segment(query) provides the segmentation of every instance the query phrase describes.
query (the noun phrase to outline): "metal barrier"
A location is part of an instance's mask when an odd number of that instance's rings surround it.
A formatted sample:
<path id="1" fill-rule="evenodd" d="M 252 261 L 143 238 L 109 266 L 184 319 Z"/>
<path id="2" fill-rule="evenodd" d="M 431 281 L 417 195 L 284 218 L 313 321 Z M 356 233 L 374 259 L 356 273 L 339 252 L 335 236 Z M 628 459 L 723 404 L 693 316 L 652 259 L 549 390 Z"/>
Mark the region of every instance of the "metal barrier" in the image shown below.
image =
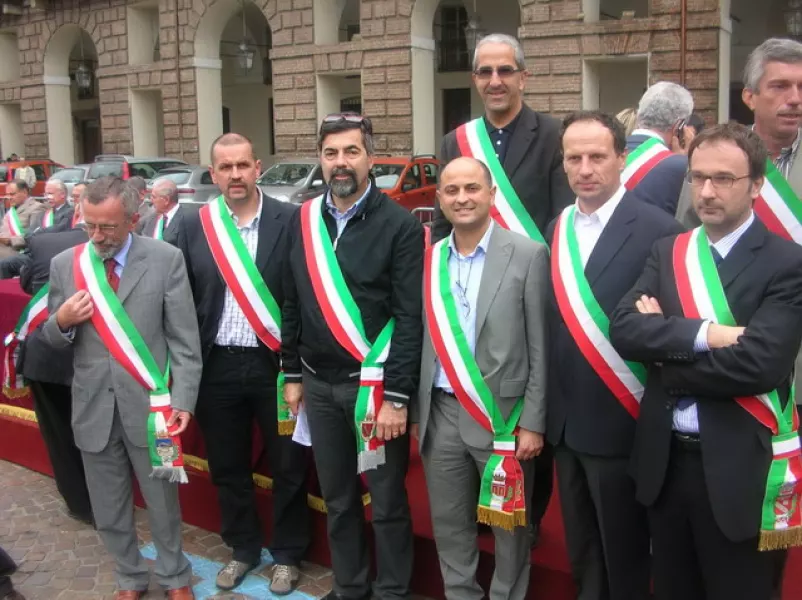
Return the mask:
<path id="1" fill-rule="evenodd" d="M 418 207 L 411 210 L 410 213 L 415 216 L 417 216 L 419 220 L 422 224 L 431 223 L 433 220 L 434 207 Z"/>

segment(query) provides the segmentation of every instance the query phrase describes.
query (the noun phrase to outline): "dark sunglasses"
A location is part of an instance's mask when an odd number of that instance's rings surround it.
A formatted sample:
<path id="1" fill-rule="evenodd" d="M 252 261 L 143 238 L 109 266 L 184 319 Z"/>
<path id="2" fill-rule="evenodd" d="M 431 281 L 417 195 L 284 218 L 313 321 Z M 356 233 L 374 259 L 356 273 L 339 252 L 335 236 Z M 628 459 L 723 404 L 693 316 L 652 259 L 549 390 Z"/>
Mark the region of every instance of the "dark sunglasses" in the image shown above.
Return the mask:
<path id="1" fill-rule="evenodd" d="M 339 123 L 344 121 L 346 122 L 358 124 L 368 132 L 372 132 L 372 124 L 369 118 L 359 114 L 351 112 L 347 112 L 343 113 L 333 113 L 328 115 L 323 118 L 323 124 L 327 124 Z"/>
<path id="2" fill-rule="evenodd" d="M 524 70 L 510 65 L 503 65 L 495 68 L 488 66 L 480 67 L 474 71 L 475 76 L 480 79 L 490 79 L 495 71 L 501 79 L 510 77 L 516 73 L 520 72 Z"/>

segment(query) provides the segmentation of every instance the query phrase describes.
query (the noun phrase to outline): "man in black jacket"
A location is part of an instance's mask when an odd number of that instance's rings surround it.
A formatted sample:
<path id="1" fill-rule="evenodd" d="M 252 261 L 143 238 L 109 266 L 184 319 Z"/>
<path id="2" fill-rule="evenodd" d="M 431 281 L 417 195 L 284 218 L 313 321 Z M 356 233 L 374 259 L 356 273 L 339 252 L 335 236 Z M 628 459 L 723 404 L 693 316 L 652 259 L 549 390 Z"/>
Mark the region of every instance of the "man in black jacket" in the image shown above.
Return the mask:
<path id="1" fill-rule="evenodd" d="M 259 425 L 273 479 L 273 533 L 270 550 L 277 565 L 272 574 L 271 591 L 280 594 L 290 593 L 300 579 L 299 566 L 309 544 L 308 507 L 306 497 L 306 458 L 304 449 L 285 435 L 279 435 L 277 420 L 277 378 L 279 371 L 279 326 L 279 311 L 286 298 L 284 275 L 289 249 L 288 225 L 296 207 L 265 196 L 255 184 L 262 166 L 254 154 L 251 142 L 244 136 L 230 132 L 216 139 L 211 148 L 211 175 L 223 194 L 197 212 L 186 212 L 179 244 L 183 252 L 197 310 L 203 365 L 196 417 L 204 437 L 211 476 L 217 489 L 222 520 L 221 535 L 233 552 L 232 560 L 218 573 L 217 586 L 227 591 L 238 586 L 250 570 L 259 564 L 263 535 L 256 509 L 252 477 L 252 430 L 254 421 Z M 266 306 L 252 303 L 268 295 L 276 305 L 275 312 Z"/>
<path id="2" fill-rule="evenodd" d="M 334 576 L 334 590 L 325 598 L 362 600 L 372 597 L 358 472 L 364 472 L 371 495 L 373 529 L 375 534 L 377 574 L 374 592 L 381 600 L 409 598 L 413 539 L 405 483 L 409 454 L 408 407 L 417 389 L 422 339 L 421 307 L 422 303 L 423 231 L 417 220 L 384 194 L 369 179 L 373 150 L 371 123 L 367 118 L 348 113 L 326 117 L 321 125 L 318 142 L 323 173 L 329 187 L 324 195 L 307 203 L 293 217 L 289 272 L 283 315 L 282 342 L 286 400 L 295 413 L 301 404 L 307 414 L 319 480 L 328 511 L 328 529 Z"/>
<path id="3" fill-rule="evenodd" d="M 611 341 L 624 358 L 650 364 L 637 427 L 631 465 L 639 501 L 647 506 L 653 545 L 654 588 L 656 600 L 769 600 L 772 592 L 772 552 L 759 552 L 759 546 L 783 548 L 799 511 L 799 488 L 786 489 L 789 475 L 768 478 L 773 461 L 773 450 L 799 461 L 799 438 L 783 412 L 788 406 L 795 358 L 802 340 L 802 248 L 767 231 L 751 208 L 762 187 L 767 153 L 757 134 L 739 125 L 720 125 L 703 131 L 689 146 L 689 179 L 702 228 L 657 242 L 638 282 L 617 307 L 611 318 Z M 790 440 L 772 435 L 773 426 Z M 756 396 L 765 394 L 770 410 Z"/>

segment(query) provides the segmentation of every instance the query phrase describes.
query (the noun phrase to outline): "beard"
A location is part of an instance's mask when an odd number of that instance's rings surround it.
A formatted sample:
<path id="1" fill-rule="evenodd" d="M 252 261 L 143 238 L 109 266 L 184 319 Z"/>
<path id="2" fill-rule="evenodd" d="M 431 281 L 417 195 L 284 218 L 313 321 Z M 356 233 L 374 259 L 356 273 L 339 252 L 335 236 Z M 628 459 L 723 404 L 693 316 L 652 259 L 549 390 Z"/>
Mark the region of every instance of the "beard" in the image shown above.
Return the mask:
<path id="1" fill-rule="evenodd" d="M 336 168 L 332 170 L 330 182 L 330 188 L 333 195 L 340 198 L 346 198 L 357 192 L 358 185 L 355 171 L 343 168 Z M 348 180 L 337 180 L 335 177 L 340 175 L 348 175 Z"/>
<path id="2" fill-rule="evenodd" d="M 105 244 L 101 246 L 94 242 L 92 242 L 96 253 L 103 261 L 107 260 L 115 257 L 119 250 L 123 247 L 124 243 L 114 244 Z"/>

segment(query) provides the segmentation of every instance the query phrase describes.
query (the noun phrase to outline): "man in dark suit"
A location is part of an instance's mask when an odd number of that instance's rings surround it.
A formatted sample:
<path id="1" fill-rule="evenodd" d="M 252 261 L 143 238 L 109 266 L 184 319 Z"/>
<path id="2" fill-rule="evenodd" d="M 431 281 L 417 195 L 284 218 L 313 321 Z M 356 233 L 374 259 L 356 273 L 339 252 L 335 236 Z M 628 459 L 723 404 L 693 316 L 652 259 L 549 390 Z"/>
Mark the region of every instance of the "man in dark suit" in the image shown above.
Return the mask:
<path id="1" fill-rule="evenodd" d="M 737 125 L 721 125 L 703 131 L 689 146 L 690 180 L 701 229 L 657 242 L 638 282 L 617 307 L 612 317 L 611 341 L 624 358 L 649 363 L 649 372 L 636 432 L 631 468 L 635 477 L 638 500 L 647 506 L 653 543 L 654 587 L 657 600 L 682 598 L 689 600 L 769 600 L 772 592 L 772 552 L 760 552 L 757 548 L 785 547 L 775 523 L 775 510 L 793 519 L 799 502 L 797 489 L 786 499 L 766 483 L 773 460 L 771 425 L 794 430 L 782 412 L 788 404 L 794 360 L 802 340 L 802 248 L 768 232 L 751 210 L 761 188 L 768 153 L 756 133 Z M 756 395 L 773 395 L 771 405 L 780 414 L 755 411 Z M 792 460 L 799 460 L 798 435 L 791 435 L 789 451 Z"/>
<path id="2" fill-rule="evenodd" d="M 287 264 L 289 248 L 288 223 L 296 207 L 265 196 L 255 184 L 262 166 L 254 154 L 252 144 L 244 135 L 224 134 L 213 143 L 211 151 L 211 175 L 223 194 L 199 212 L 185 215 L 184 231 L 180 244 L 184 254 L 196 305 L 204 366 L 196 416 L 204 436 L 212 481 L 217 488 L 222 520 L 221 535 L 233 552 L 232 560 L 218 573 L 217 586 L 227 591 L 239 585 L 249 571 L 259 564 L 263 538 L 255 503 L 252 476 L 252 431 L 254 420 L 260 428 L 273 479 L 273 537 L 270 549 L 277 566 L 272 574 L 271 591 L 281 594 L 290 593 L 299 580 L 299 567 L 310 540 L 306 494 L 306 455 L 303 447 L 278 431 L 277 379 L 280 369 L 275 323 L 250 320 L 271 312 L 268 307 L 254 308 L 241 293 L 248 286 L 258 298 L 257 286 L 263 285 L 278 307 L 283 306 L 285 294 L 283 273 Z M 235 260 L 245 254 L 250 265 Z M 236 230 L 238 239 L 223 234 Z M 239 273 L 232 281 L 228 276 L 231 272 Z M 252 281 L 247 274 L 254 273 L 258 281 Z M 218 252 L 225 246 L 230 252 Z"/>
<path id="3" fill-rule="evenodd" d="M 520 42 L 512 36 L 491 33 L 478 43 L 474 54 L 472 79 L 485 107 L 485 115 L 445 135 L 442 143 L 441 158 L 444 164 L 458 156 L 474 156 L 489 166 L 498 190 L 493 218 L 502 226 L 542 242 L 548 224 L 574 199 L 562 165 L 558 122 L 547 115 L 533 111 L 523 101 L 523 93 L 528 75 Z M 535 460 L 537 474 L 532 492 L 530 516 L 534 543 L 538 541 L 540 523 L 550 500 L 553 482 L 553 458 L 550 445 L 546 444 L 543 451 Z M 432 236 L 433 243 L 450 234 L 451 226 L 436 202 Z M 510 218 L 516 206 L 524 208 L 522 220 Z M 488 154 L 481 151 L 489 146 L 495 151 Z"/>
<path id="4" fill-rule="evenodd" d="M 183 235 L 183 223 L 184 217 L 181 205 L 179 204 L 177 187 L 175 183 L 167 178 L 155 182 L 151 192 L 151 200 L 154 211 L 143 218 L 143 223 L 140 234 L 149 237 L 156 238 L 180 247 L 182 242 L 178 238 Z"/>
<path id="5" fill-rule="evenodd" d="M 682 86 L 671 82 L 661 81 L 648 88 L 640 100 L 638 107 L 636 128 L 627 139 L 627 151 L 631 154 L 644 144 L 657 140 L 663 152 L 663 156 L 655 161 L 635 186 L 624 182 L 628 190 L 633 191 L 641 200 L 662 209 L 671 215 L 675 216 L 687 169 L 687 157 L 681 152 L 671 153 L 672 149 L 682 150 L 690 136 L 686 136 L 684 125 L 692 114 L 694 105 L 691 93 Z"/>
<path id="6" fill-rule="evenodd" d="M 642 202 L 620 184 L 620 174 L 625 162 L 625 134 L 617 119 L 599 112 L 579 112 L 564 119 L 562 148 L 568 181 L 577 196 L 576 205 L 567 208 L 547 232 L 552 250 L 552 278 L 554 285 L 548 402 L 548 439 L 554 445 L 563 517 L 573 577 L 578 589 L 577 600 L 644 599 L 649 598 L 649 534 L 645 511 L 636 501 L 633 483 L 627 470 L 643 386 L 630 389 L 633 371 L 626 367 L 628 375 L 616 376 L 609 367 L 625 365 L 606 338 L 609 327 L 581 318 L 598 306 L 605 320 L 638 278 L 654 241 L 683 229 L 671 216 Z M 579 288 L 587 289 L 591 299 L 584 301 Z"/>
<path id="7" fill-rule="evenodd" d="M 43 338 L 41 328 L 36 328 L 28 334 L 22 346 L 17 367 L 31 387 L 38 424 L 50 458 L 58 490 L 64 499 L 70 516 L 86 523 L 93 523 L 91 506 L 80 452 L 75 444 L 71 423 L 72 415 L 72 400 L 71 387 L 73 375 L 73 347 L 51 348 Z M 20 278 L 20 285 L 25 292 L 33 296 L 49 282 L 51 260 L 62 251 L 88 241 L 88 237 L 82 229 L 74 229 L 67 231 L 44 231 L 30 237 L 28 244 L 30 262 L 23 268 Z"/>

